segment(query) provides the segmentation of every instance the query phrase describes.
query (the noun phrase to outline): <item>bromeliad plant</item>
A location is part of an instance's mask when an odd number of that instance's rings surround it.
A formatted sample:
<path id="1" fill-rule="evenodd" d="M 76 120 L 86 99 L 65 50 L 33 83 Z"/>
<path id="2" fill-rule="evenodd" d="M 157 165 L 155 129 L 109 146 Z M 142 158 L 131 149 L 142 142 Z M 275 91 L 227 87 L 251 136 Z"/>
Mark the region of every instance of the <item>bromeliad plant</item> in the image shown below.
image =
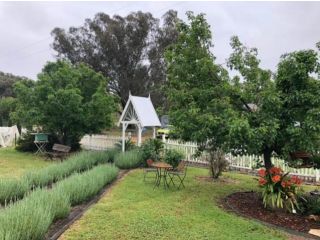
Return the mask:
<path id="1" fill-rule="evenodd" d="M 297 176 L 292 176 L 290 177 L 288 172 L 284 173 L 282 169 L 277 167 L 273 167 L 268 170 L 263 169 L 263 168 L 258 171 L 260 177 L 259 181 L 259 185 L 262 189 L 263 204 L 266 208 L 268 206 L 274 208 L 285 208 L 289 211 L 295 213 L 297 209 L 299 209 L 296 196 L 299 188 L 302 182 Z"/>

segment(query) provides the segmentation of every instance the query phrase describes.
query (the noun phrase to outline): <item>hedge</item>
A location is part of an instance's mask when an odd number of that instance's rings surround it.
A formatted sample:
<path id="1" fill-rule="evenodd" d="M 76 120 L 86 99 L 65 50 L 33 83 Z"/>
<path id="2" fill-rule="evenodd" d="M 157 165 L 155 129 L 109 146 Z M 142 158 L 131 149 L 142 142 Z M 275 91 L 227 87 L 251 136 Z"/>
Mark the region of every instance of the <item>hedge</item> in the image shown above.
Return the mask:
<path id="1" fill-rule="evenodd" d="M 101 165 L 81 174 L 77 173 L 68 178 L 63 180 L 53 187 L 51 190 L 38 188 L 30 193 L 22 200 L 11 205 L 4 209 L 0 210 L 0 240 L 38 240 L 43 239 L 51 224 L 56 220 L 66 217 L 70 211 L 70 207 L 83 202 L 95 195 L 107 184 L 116 178 L 118 172 L 118 168 L 108 165 Z"/>
<path id="2" fill-rule="evenodd" d="M 8 179 L 0 180 L 0 204 L 6 204 L 10 202 L 13 202 L 24 197 L 27 192 L 38 187 L 44 187 L 61 180 L 69 176 L 74 173 L 88 170 L 97 165 L 113 161 L 115 155 L 114 151 L 86 151 L 78 153 L 72 156 L 67 160 L 63 162 L 54 164 L 40 170 L 36 170 L 30 171 L 25 174 L 19 179 Z"/>
<path id="3" fill-rule="evenodd" d="M 138 167 L 142 165 L 143 161 L 142 153 L 138 150 L 130 150 L 132 151 L 122 152 L 120 153 L 115 156 L 115 165 L 120 168 L 123 169 L 129 169 Z"/>

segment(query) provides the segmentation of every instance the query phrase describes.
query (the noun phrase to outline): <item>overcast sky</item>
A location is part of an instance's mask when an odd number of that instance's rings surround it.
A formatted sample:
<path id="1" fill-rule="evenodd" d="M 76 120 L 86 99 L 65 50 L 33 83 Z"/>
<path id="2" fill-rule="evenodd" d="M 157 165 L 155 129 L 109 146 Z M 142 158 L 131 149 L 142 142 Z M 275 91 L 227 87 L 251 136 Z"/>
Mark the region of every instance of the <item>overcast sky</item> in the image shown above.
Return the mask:
<path id="1" fill-rule="evenodd" d="M 54 27 L 68 28 L 72 26 L 81 26 L 86 18 L 91 18 L 98 12 L 104 12 L 111 15 L 118 14 L 124 16 L 133 11 L 151 12 L 156 17 L 160 17 L 171 8 L 178 11 L 179 17 L 185 20 L 185 12 L 189 10 L 199 13 L 205 13 L 212 30 L 214 47 L 213 51 L 218 63 L 224 63 L 231 51 L 229 43 L 231 35 L 238 35 L 241 41 L 249 46 L 258 48 L 263 67 L 275 70 L 281 54 L 295 50 L 315 48 L 315 44 L 320 41 L 320 2 L 0 2 L 0 71 L 11 73 L 36 79 L 36 75 L 40 72 L 46 62 L 54 60 L 55 53 L 51 48 L 52 38 L 50 33 Z"/>

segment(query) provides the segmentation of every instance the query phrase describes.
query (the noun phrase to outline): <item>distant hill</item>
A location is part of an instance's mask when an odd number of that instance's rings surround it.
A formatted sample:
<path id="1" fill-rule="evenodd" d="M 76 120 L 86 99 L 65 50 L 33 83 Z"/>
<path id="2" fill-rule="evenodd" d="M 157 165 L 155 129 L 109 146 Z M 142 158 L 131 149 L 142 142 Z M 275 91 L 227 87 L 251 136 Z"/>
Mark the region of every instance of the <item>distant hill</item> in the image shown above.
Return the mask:
<path id="1" fill-rule="evenodd" d="M 5 73 L 0 71 L 0 98 L 7 97 L 13 97 L 13 84 L 18 81 L 23 80 L 27 80 L 28 78 L 14 75 L 9 73 Z"/>

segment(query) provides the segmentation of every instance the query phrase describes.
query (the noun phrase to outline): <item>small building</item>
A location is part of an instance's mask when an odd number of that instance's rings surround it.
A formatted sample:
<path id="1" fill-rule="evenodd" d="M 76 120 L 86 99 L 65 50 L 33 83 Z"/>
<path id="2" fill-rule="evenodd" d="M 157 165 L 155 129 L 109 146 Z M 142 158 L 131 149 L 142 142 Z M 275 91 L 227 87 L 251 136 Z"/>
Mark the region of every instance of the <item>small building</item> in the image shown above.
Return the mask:
<path id="1" fill-rule="evenodd" d="M 138 137 L 137 142 L 138 146 L 141 146 L 141 141 L 142 129 L 148 127 L 153 127 L 153 137 L 156 137 L 156 128 L 161 126 L 158 116 L 155 110 L 150 97 L 143 97 L 133 96 L 129 92 L 129 98 L 119 120 L 118 125 L 122 124 L 122 151 L 125 152 L 125 132 L 129 124 L 133 124 L 137 126 L 137 135 Z"/>

